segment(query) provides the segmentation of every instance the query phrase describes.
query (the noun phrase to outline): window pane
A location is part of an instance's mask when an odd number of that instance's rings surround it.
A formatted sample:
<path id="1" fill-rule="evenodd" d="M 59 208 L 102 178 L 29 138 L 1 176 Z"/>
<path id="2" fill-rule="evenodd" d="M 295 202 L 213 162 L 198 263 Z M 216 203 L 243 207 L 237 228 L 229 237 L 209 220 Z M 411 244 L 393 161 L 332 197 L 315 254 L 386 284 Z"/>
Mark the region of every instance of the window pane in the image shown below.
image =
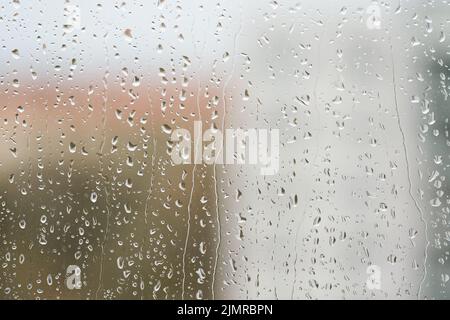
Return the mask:
<path id="1" fill-rule="evenodd" d="M 448 53 L 449 9 L 447 1 L 403 1 L 399 4 L 374 1 L 196 1 L 10 1 L 0 4 L 0 88 L 1 115 L 0 158 L 0 298 L 5 299 L 326 299 L 449 298 L 448 226 L 449 206 L 448 166 L 449 160 L 448 96 L 450 71 Z"/>

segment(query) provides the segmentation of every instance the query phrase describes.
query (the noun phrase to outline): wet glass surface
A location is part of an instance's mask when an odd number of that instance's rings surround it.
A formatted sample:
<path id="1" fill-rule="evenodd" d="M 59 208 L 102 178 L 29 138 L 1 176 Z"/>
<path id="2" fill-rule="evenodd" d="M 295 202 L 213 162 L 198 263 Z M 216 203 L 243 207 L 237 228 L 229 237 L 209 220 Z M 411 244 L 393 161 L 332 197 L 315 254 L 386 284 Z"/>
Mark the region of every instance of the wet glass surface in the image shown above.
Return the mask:
<path id="1" fill-rule="evenodd" d="M 449 3 L 445 1 L 218 1 L 12 1 L 0 3 L 0 241 L 0 298 L 5 299 L 365 299 L 418 299 L 449 298 L 449 153 Z"/>

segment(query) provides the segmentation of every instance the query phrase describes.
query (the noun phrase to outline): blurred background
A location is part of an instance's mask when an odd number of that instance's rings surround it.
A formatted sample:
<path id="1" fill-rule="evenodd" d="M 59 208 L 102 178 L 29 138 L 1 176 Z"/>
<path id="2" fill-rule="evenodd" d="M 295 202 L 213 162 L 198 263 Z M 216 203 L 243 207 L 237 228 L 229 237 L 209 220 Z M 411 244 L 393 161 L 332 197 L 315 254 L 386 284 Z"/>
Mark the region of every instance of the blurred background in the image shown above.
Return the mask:
<path id="1" fill-rule="evenodd" d="M 0 241 L 0 298 L 7 299 L 449 299 L 449 189 L 447 169 L 450 162 L 448 117 L 450 4 L 446 0 L 424 2 L 419 0 L 376 1 L 356 0 L 324 1 L 171 1 L 5 0 L 0 5 Z M 169 136 L 178 127 L 193 131 L 194 121 L 201 121 L 204 128 L 278 129 L 280 133 L 280 167 L 276 175 L 261 175 L 258 166 L 209 164 L 175 165 L 170 157 L 175 148 Z M 80 269 L 78 289 L 68 285 L 70 265 Z"/>

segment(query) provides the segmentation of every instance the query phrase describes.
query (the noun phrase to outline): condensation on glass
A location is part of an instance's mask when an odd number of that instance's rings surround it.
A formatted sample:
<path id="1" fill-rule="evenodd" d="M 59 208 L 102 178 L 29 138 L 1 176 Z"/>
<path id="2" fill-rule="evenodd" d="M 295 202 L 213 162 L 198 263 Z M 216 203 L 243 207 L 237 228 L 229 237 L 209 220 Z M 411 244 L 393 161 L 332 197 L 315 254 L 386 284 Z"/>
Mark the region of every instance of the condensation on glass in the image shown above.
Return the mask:
<path id="1" fill-rule="evenodd" d="M 0 298 L 10 299 L 196 299 L 449 298 L 449 143 L 449 1 L 237 1 L 37 1 L 8 0 L 0 3 L 0 241 Z M 194 161 L 194 153 L 206 147 L 204 132 L 223 132 L 240 129 L 258 133 L 278 130 L 278 170 L 264 175 L 260 165 L 247 162 L 261 155 L 250 136 L 239 136 L 245 151 L 230 154 L 236 163 Z M 173 153 L 178 152 L 190 163 L 174 161 Z M 180 140 L 193 149 L 180 151 Z M 173 133 L 188 131 L 176 141 Z"/>

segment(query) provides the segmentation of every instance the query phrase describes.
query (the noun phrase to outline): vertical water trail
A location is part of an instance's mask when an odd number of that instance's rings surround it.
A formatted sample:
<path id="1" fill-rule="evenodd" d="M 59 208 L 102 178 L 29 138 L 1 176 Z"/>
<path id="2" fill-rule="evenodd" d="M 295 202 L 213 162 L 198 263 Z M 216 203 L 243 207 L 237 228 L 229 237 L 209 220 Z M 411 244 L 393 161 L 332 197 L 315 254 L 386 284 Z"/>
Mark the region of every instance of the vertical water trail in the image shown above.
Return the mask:
<path id="1" fill-rule="evenodd" d="M 291 290 L 291 300 L 294 299 L 294 295 L 295 289 L 297 282 L 297 272 L 298 250 L 298 239 L 301 227 L 306 216 L 306 213 L 309 202 L 308 199 L 310 194 L 308 191 L 304 200 L 303 214 L 300 218 L 300 220 L 296 228 L 296 231 L 294 243 L 295 252 L 294 267 L 294 279 L 293 284 Z M 314 82 L 313 93 L 314 107 L 317 115 L 318 121 L 318 128 L 317 133 L 322 128 L 321 121 L 320 112 L 318 106 L 318 101 L 317 92 L 318 84 L 320 77 L 320 69 L 321 53 L 322 43 L 327 31 L 327 26 L 325 23 L 324 29 L 321 35 L 319 45 L 317 57 L 318 63 L 318 72 Z M 314 167 L 316 163 L 321 143 L 319 138 L 319 140 L 314 157 L 311 162 L 311 165 Z"/>
<path id="2" fill-rule="evenodd" d="M 103 94 L 102 101 L 103 99 L 102 107 L 103 111 L 102 126 L 102 140 L 98 154 L 99 155 L 100 169 L 100 175 L 102 178 L 104 183 L 104 187 L 107 216 L 106 217 L 106 225 L 104 238 L 101 247 L 100 268 L 98 285 L 96 293 L 95 298 L 98 299 L 98 295 L 101 289 L 103 278 L 103 272 L 104 250 L 105 244 L 107 240 L 109 231 L 109 223 L 110 215 L 108 198 L 109 196 L 107 189 L 107 181 L 106 177 L 104 173 L 103 150 L 104 146 L 106 142 L 106 130 L 107 114 L 108 92 L 108 80 L 110 64 L 109 59 L 109 55 L 106 38 L 107 40 L 108 32 L 104 36 L 104 43 L 106 68 L 105 73 L 103 79 Z"/>
<path id="3" fill-rule="evenodd" d="M 213 272 L 212 291 L 214 294 L 215 283 L 219 253 L 222 239 L 221 232 L 221 224 L 219 210 L 218 191 L 218 187 L 216 171 L 216 163 L 213 166 L 213 174 L 215 186 L 216 214 L 217 221 L 218 227 L 218 241 L 216 246 L 216 250 L 214 267 Z M 222 125 L 221 123 L 222 132 L 226 131 L 225 130 L 225 115 L 227 107 L 226 102 L 226 90 L 235 72 L 236 62 L 236 53 L 237 41 L 242 31 L 242 19 L 238 19 L 241 21 L 239 29 L 237 33 L 235 34 L 233 42 L 233 58 L 232 68 L 230 74 L 227 79 L 222 89 L 223 104 Z M 218 151 L 218 154 L 223 153 L 223 143 L 222 145 L 222 149 Z"/>
<path id="4" fill-rule="evenodd" d="M 412 183 L 410 173 L 410 165 L 407 151 L 405 134 L 401 123 L 398 105 L 397 94 L 397 88 L 395 68 L 393 53 L 393 47 L 391 37 L 389 37 L 390 45 L 390 53 L 392 69 L 392 78 L 394 98 L 394 102 L 397 119 L 397 124 L 402 137 L 402 146 L 404 153 L 408 183 L 408 193 L 420 215 L 420 221 L 424 224 L 426 245 L 424 255 L 424 272 L 423 277 L 419 285 L 418 294 L 417 298 L 420 299 L 423 284 L 426 279 L 427 275 L 427 270 L 428 248 L 430 243 L 428 237 L 428 227 L 426 222 L 422 211 L 417 201 L 412 193 Z"/>

